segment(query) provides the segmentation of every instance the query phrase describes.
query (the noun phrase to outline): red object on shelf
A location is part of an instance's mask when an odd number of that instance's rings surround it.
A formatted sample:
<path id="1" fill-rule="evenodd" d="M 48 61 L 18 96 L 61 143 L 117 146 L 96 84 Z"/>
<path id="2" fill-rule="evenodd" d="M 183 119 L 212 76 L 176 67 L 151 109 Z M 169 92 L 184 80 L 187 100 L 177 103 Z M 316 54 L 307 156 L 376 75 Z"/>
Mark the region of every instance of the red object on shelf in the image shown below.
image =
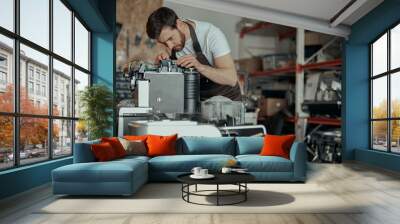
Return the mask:
<path id="1" fill-rule="evenodd" d="M 296 29 L 291 29 L 291 30 L 284 32 L 280 32 L 278 35 L 278 37 L 279 41 L 283 41 L 282 40 L 290 37 L 294 37 L 296 34 Z"/>
<path id="2" fill-rule="evenodd" d="M 323 68 L 338 66 L 341 66 L 343 60 L 339 59 L 334 59 L 336 60 L 333 60 L 322 62 L 315 63 L 303 65 L 300 65 L 284 67 L 272 70 L 262 71 L 255 71 L 251 73 L 251 76 L 267 76 L 280 74 L 287 73 L 294 73 L 297 71 L 305 70 L 309 70 Z"/>
<path id="3" fill-rule="evenodd" d="M 246 27 L 242 28 L 242 30 L 240 32 L 240 38 L 243 38 L 245 34 L 256 31 L 257 30 L 264 28 L 270 27 L 272 25 L 271 23 L 263 22 L 258 22 L 260 23 L 256 23 L 254 26 L 250 27 Z"/>
<path id="4" fill-rule="evenodd" d="M 314 124 L 332 125 L 333 126 L 341 126 L 341 119 L 336 118 L 332 118 L 314 117 L 309 117 L 311 118 L 307 118 L 307 123 Z M 290 117 L 286 118 L 286 121 L 291 122 L 295 122 L 296 120 L 296 118 L 294 117 Z"/>
<path id="5" fill-rule="evenodd" d="M 301 67 L 304 69 L 315 69 L 328 67 L 341 66 L 342 64 L 342 60 L 340 59 L 336 59 L 334 60 L 333 60 L 321 62 L 314 63 L 302 65 Z"/>

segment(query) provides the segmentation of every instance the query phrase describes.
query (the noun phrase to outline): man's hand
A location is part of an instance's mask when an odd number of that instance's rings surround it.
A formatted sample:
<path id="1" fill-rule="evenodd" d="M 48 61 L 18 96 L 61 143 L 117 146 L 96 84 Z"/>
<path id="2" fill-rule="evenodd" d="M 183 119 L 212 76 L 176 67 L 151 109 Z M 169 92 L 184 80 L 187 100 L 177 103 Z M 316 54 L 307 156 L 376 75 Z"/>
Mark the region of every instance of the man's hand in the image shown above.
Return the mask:
<path id="1" fill-rule="evenodd" d="M 193 67 L 194 68 L 198 71 L 201 72 L 203 69 L 204 71 L 203 65 L 197 60 L 195 56 L 191 55 L 187 55 L 180 57 L 177 61 L 177 65 L 187 68 Z"/>
<path id="2" fill-rule="evenodd" d="M 165 60 L 170 58 L 171 57 L 167 54 L 169 53 L 163 52 L 159 54 L 156 58 L 156 63 L 158 63 L 162 60 Z"/>

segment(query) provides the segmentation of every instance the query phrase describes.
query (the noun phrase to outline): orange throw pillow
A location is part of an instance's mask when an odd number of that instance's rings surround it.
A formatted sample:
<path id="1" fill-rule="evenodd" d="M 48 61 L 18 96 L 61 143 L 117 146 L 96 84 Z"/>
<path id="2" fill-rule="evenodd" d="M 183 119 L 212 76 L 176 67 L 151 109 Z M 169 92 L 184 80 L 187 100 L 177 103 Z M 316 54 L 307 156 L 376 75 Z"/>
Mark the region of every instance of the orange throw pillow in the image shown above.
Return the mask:
<path id="1" fill-rule="evenodd" d="M 114 137 L 103 137 L 101 140 L 101 142 L 107 142 L 111 145 L 114 150 L 115 154 L 117 157 L 118 158 L 125 157 L 126 155 L 126 151 L 123 146 L 120 142 L 118 138 Z"/>
<path id="2" fill-rule="evenodd" d="M 264 138 L 264 142 L 263 147 L 260 153 L 260 155 L 265 156 L 279 156 L 288 159 L 290 158 L 290 149 L 292 145 L 295 140 L 295 135 L 285 135 L 281 136 L 275 135 L 266 135 Z"/>
<path id="3" fill-rule="evenodd" d="M 125 139 L 131 141 L 136 141 L 140 140 L 138 141 L 143 141 L 145 142 L 148 136 L 149 135 L 145 135 L 137 136 L 131 135 L 129 136 L 124 136 Z"/>
<path id="4" fill-rule="evenodd" d="M 175 155 L 176 153 L 176 146 L 177 134 L 170 136 L 166 136 L 150 135 L 148 136 L 146 141 L 148 149 L 148 156 L 152 157 L 164 155 Z"/>
<path id="5" fill-rule="evenodd" d="M 109 161 L 117 158 L 117 155 L 116 157 L 115 152 L 111 144 L 107 142 L 103 142 L 98 144 L 93 144 L 91 145 L 91 149 L 97 161 L 103 162 L 104 161 Z"/>

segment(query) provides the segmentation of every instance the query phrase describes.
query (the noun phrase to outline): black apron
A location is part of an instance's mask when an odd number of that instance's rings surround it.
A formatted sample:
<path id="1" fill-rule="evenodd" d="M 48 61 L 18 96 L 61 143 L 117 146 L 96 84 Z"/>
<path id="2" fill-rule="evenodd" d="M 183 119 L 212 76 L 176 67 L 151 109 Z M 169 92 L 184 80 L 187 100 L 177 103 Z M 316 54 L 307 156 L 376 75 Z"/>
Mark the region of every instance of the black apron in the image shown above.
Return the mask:
<path id="1" fill-rule="evenodd" d="M 241 95 L 240 88 L 238 83 L 232 87 L 228 85 L 222 85 L 214 82 L 210 80 L 203 75 L 201 75 L 200 80 L 200 98 L 202 101 L 218 95 L 224 96 L 234 101 L 242 101 Z M 211 66 L 208 60 L 202 51 L 201 47 L 199 43 L 194 29 L 191 24 L 185 22 L 189 28 L 192 41 L 194 50 L 196 55 L 196 58 L 201 64 Z M 171 55 L 171 60 L 177 60 L 176 53 L 173 49 Z"/>

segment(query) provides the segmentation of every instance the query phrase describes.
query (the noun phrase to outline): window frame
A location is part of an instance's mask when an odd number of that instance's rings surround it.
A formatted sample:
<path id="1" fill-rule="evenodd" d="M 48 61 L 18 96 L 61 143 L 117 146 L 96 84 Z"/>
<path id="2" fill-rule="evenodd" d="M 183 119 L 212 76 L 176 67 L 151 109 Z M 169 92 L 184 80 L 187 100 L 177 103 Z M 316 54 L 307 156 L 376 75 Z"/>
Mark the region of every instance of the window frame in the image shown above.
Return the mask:
<path id="1" fill-rule="evenodd" d="M 392 152 L 392 134 L 391 136 L 392 129 L 392 121 L 400 121 L 400 117 L 392 117 L 392 110 L 391 106 L 392 102 L 391 97 L 391 83 L 392 75 L 394 75 L 400 71 L 400 67 L 391 69 L 391 33 L 392 29 L 400 25 L 400 21 L 397 21 L 380 34 L 368 44 L 369 50 L 369 113 L 369 149 L 375 151 L 384 152 L 394 154 L 400 154 L 400 152 Z M 387 93 L 387 103 L 386 107 L 387 112 L 385 118 L 373 118 L 373 81 L 377 79 L 382 77 L 386 77 Z M 385 35 L 387 33 L 387 64 L 386 71 L 382 73 L 374 75 L 373 72 L 373 44 L 378 40 Z M 386 151 L 381 150 L 374 148 L 373 123 L 377 121 L 387 121 L 386 127 L 387 125 Z"/>
<path id="2" fill-rule="evenodd" d="M 21 167 L 45 162 L 51 160 L 69 157 L 73 155 L 75 139 L 75 128 L 76 122 L 80 118 L 75 116 L 75 108 L 72 107 L 70 116 L 59 116 L 53 115 L 53 58 L 71 67 L 71 90 L 72 94 L 71 105 L 74 105 L 76 95 L 74 86 L 75 78 L 75 69 L 76 69 L 88 75 L 89 79 L 88 85 L 92 86 L 92 66 L 91 55 L 92 45 L 91 43 L 92 31 L 79 15 L 72 8 L 65 0 L 59 0 L 67 9 L 71 11 L 71 16 L 70 20 L 71 24 L 71 59 L 67 59 L 53 51 L 53 20 L 54 22 L 53 13 L 53 0 L 48 0 L 49 6 L 49 45 L 48 49 L 20 35 L 20 0 L 14 0 L 13 3 L 14 16 L 13 20 L 14 30 L 12 31 L 0 26 L 0 35 L 13 39 L 13 50 L 12 54 L 13 60 L 12 68 L 14 83 L 14 89 L 13 112 L 0 112 L 0 116 L 11 116 L 13 119 L 13 150 L 14 156 L 13 166 L 10 167 L 0 168 L 0 172 Z M 20 43 L 48 56 L 49 61 L 48 66 L 48 81 L 45 88 L 46 88 L 48 99 L 48 113 L 44 115 L 21 113 L 20 110 L 20 68 L 21 63 L 20 60 Z M 47 157 L 40 161 L 31 163 L 21 164 L 20 157 L 20 119 L 25 117 L 28 118 L 46 118 L 48 123 L 47 149 L 48 153 Z M 62 120 L 71 121 L 71 153 L 67 155 L 57 156 L 52 155 L 54 151 L 53 140 L 53 122 L 57 120 Z M 75 63 L 75 18 L 81 23 L 88 32 L 88 70 Z M 33 71 L 33 81 L 35 86 L 36 74 L 36 68 Z M 30 75 L 27 68 L 26 81 L 30 80 Z M 38 83 L 42 83 L 41 76 L 39 76 Z"/>

